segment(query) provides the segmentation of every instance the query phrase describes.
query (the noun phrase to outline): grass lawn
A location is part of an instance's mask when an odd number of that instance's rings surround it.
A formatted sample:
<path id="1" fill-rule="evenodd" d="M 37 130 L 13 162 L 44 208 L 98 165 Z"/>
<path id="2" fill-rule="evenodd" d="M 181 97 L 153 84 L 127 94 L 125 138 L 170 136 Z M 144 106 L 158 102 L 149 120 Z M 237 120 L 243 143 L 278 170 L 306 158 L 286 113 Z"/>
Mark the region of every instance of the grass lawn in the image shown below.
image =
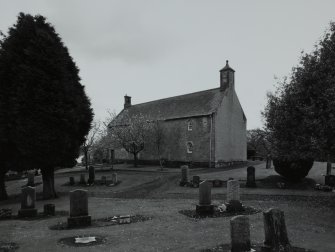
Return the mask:
<path id="1" fill-rule="evenodd" d="M 116 215 L 141 215 L 150 217 L 150 220 L 128 224 L 65 230 L 52 230 L 48 227 L 55 225 L 59 222 L 66 222 L 67 216 L 59 216 L 51 218 L 31 220 L 0 220 L 0 244 L 6 242 L 15 242 L 19 247 L 16 251 L 200 251 L 204 249 L 213 248 L 221 244 L 230 243 L 229 217 L 192 219 L 178 212 L 182 210 L 194 210 L 197 203 L 198 188 L 178 187 L 179 171 L 163 172 L 150 168 L 150 171 L 130 171 L 122 170 L 118 171 L 118 179 L 122 181 L 117 187 L 96 186 L 84 188 L 89 191 L 89 212 L 93 219 L 112 217 Z M 272 176 L 269 180 L 270 186 L 254 188 L 241 188 L 243 205 L 252 206 L 263 211 L 271 207 L 279 208 L 285 212 L 286 222 L 290 241 L 294 246 L 326 252 L 335 251 L 335 193 L 327 193 L 312 190 L 308 187 L 302 188 L 279 189 L 271 185 Z M 43 204 L 54 203 L 58 211 L 69 211 L 69 202 L 68 191 L 81 187 L 64 186 L 70 176 L 75 176 L 78 180 L 80 171 L 73 173 L 59 173 L 56 177 L 57 190 L 61 193 L 58 199 L 45 201 L 39 200 L 35 204 L 39 212 L 43 212 Z M 246 167 L 237 169 L 208 172 L 204 170 L 193 170 L 191 174 L 199 174 L 201 178 L 216 178 L 225 180 L 231 177 L 241 180 L 241 184 L 245 183 L 246 173 Z M 89 247 L 72 247 L 62 244 L 59 240 L 68 237 L 90 235 L 104 238 L 104 244 Z M 10 181 L 7 188 L 12 199 L 0 203 L 0 208 L 12 208 L 15 215 L 20 207 L 18 195 L 21 187 L 27 181 Z M 249 215 L 251 227 L 251 243 L 262 243 L 264 239 L 262 212 Z M 256 165 L 256 181 L 260 186 L 261 180 L 274 175 L 273 170 L 266 170 L 264 163 Z M 226 189 L 222 188 L 212 188 L 213 203 L 218 205 L 224 202 L 226 197 Z M 318 163 L 313 168 L 309 179 L 317 182 L 322 179 L 323 165 Z M 96 172 L 96 178 L 100 179 L 100 175 L 110 175 L 110 171 Z M 36 189 L 41 192 L 41 184 Z"/>

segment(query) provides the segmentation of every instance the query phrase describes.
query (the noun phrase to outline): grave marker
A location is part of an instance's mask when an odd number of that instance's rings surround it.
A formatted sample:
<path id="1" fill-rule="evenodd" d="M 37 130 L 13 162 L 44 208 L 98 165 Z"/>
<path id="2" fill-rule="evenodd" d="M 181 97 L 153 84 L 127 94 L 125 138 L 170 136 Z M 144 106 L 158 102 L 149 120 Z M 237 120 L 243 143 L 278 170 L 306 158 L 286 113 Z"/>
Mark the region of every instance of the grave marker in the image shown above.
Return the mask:
<path id="1" fill-rule="evenodd" d="M 112 184 L 116 185 L 118 183 L 117 174 L 118 173 L 113 173 L 112 176 Z"/>
<path id="2" fill-rule="evenodd" d="M 250 233 L 250 229 L 249 218 L 246 216 L 240 215 L 233 217 L 230 221 L 231 242 L 231 251 L 234 252 L 249 251 L 251 250 Z"/>
<path id="3" fill-rule="evenodd" d="M 80 183 L 81 185 L 85 185 L 86 183 L 85 174 L 80 174 Z"/>
<path id="4" fill-rule="evenodd" d="M 76 227 L 87 226 L 91 225 L 91 216 L 88 215 L 88 191 L 86 190 L 76 189 L 78 190 L 71 191 L 70 194 L 70 216 L 68 219 L 68 226 L 69 228 Z"/>
<path id="5" fill-rule="evenodd" d="M 35 185 L 34 180 L 34 176 L 35 178 L 34 172 L 30 171 L 27 173 L 27 180 L 28 178 L 27 186 L 34 187 Z"/>
<path id="6" fill-rule="evenodd" d="M 182 186 L 187 185 L 189 176 L 189 169 L 187 165 L 183 165 L 182 167 L 181 165 L 181 177 L 180 186 Z"/>
<path id="7" fill-rule="evenodd" d="M 200 176 L 193 176 L 192 183 L 193 181 L 193 186 L 195 187 L 199 187 L 200 181 Z"/>
<path id="8" fill-rule="evenodd" d="M 286 227 L 285 221 L 284 212 L 278 209 L 272 208 L 263 213 L 264 226 L 265 238 L 264 245 L 264 249 L 269 249 L 275 251 L 280 251 L 287 252 L 291 251 L 291 246 L 289 242 Z"/>
<path id="9" fill-rule="evenodd" d="M 247 179 L 246 186 L 249 187 L 256 187 L 255 178 L 255 167 L 251 166 L 250 165 L 247 169 Z"/>
<path id="10" fill-rule="evenodd" d="M 33 217 L 37 215 L 37 209 L 35 209 L 36 194 L 35 189 L 36 188 L 28 186 L 21 189 L 21 208 L 18 213 L 18 216 L 21 217 Z"/>
<path id="11" fill-rule="evenodd" d="M 211 193 L 212 183 L 206 180 L 202 182 L 201 182 L 199 186 L 199 203 L 200 204 L 196 205 L 196 212 L 201 215 L 213 214 L 214 212 L 214 205 L 211 204 Z"/>
<path id="12" fill-rule="evenodd" d="M 89 171 L 89 175 L 88 184 L 94 184 L 95 178 L 95 170 L 94 166 L 89 166 L 88 173 Z"/>
<path id="13" fill-rule="evenodd" d="M 69 185 L 73 186 L 74 184 L 75 186 L 75 181 L 74 177 L 69 177 Z"/>
<path id="14" fill-rule="evenodd" d="M 231 200 L 240 200 L 240 194 L 239 190 L 240 188 L 239 181 L 235 180 L 228 180 L 227 183 L 227 201 L 229 202 Z"/>
<path id="15" fill-rule="evenodd" d="M 45 204 L 44 207 L 44 215 L 56 216 L 55 215 L 55 205 L 53 204 Z"/>

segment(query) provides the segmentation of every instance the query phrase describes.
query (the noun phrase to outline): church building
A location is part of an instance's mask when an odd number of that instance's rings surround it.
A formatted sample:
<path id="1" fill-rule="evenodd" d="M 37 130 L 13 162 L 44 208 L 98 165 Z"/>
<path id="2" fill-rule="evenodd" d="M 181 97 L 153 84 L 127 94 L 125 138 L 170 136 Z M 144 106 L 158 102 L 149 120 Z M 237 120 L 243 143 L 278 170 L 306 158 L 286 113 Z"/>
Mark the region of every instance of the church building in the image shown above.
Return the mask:
<path id="1" fill-rule="evenodd" d="M 166 165 L 177 166 L 190 163 L 194 166 L 203 167 L 218 167 L 230 165 L 234 163 L 246 161 L 247 155 L 246 125 L 247 120 L 235 91 L 235 80 L 234 76 L 235 72 L 229 65 L 227 60 L 225 67 L 220 70 L 220 86 L 216 88 L 188 94 L 132 105 L 130 96 L 125 96 L 124 108 L 118 116 L 127 113 L 129 117 L 140 114 L 153 121 L 159 120 L 162 126 L 163 142 L 160 156 L 166 161 Z M 140 162 L 157 163 L 157 155 L 150 144 L 146 144 L 143 151 L 138 154 L 138 159 Z M 132 160 L 132 155 L 129 154 L 122 148 L 113 150 L 114 160 Z"/>

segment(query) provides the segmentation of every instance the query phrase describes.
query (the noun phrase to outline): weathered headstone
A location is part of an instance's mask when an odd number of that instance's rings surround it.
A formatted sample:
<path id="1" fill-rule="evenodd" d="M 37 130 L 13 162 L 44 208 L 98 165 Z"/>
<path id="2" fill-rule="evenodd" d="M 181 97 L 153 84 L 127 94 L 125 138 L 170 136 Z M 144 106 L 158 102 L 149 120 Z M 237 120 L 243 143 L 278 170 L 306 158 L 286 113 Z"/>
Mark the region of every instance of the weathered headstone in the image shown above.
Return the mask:
<path id="1" fill-rule="evenodd" d="M 75 181 L 74 177 L 69 177 L 69 185 L 73 186 L 74 184 L 75 186 Z"/>
<path id="2" fill-rule="evenodd" d="M 35 185 L 34 179 L 35 175 L 34 172 L 30 171 L 27 173 L 27 180 L 28 178 L 27 185 L 27 186 L 34 187 Z"/>
<path id="3" fill-rule="evenodd" d="M 189 172 L 189 167 L 187 165 L 183 165 L 182 167 L 181 165 L 181 177 L 180 186 L 184 186 L 188 184 Z"/>
<path id="4" fill-rule="evenodd" d="M 101 183 L 102 185 L 106 185 L 107 178 L 105 177 L 107 176 L 101 176 Z"/>
<path id="5" fill-rule="evenodd" d="M 273 251 L 278 251 L 287 252 L 291 251 L 291 246 L 288 238 L 285 221 L 284 212 L 278 209 L 271 208 L 263 213 L 264 225 L 265 238 L 264 245 L 264 250 L 267 249 Z"/>
<path id="6" fill-rule="evenodd" d="M 226 206 L 227 206 L 227 212 L 239 212 L 244 210 L 242 203 L 240 201 L 240 190 L 239 192 L 240 186 L 239 181 L 235 180 L 228 180 L 227 183 L 227 202 L 228 202 Z"/>
<path id="7" fill-rule="evenodd" d="M 21 217 L 33 217 L 37 215 L 37 209 L 35 209 L 36 194 L 35 189 L 36 188 L 32 187 L 29 186 L 27 187 L 22 188 L 21 193 L 21 208 L 18 212 L 18 216 Z"/>
<path id="8" fill-rule="evenodd" d="M 44 207 L 44 215 L 48 215 L 53 216 L 55 215 L 55 205 L 53 204 L 45 204 Z"/>
<path id="9" fill-rule="evenodd" d="M 91 216 L 88 215 L 88 191 L 86 190 L 76 189 L 78 190 L 71 191 L 70 194 L 70 216 L 68 219 L 68 227 L 71 228 L 76 227 L 87 226 L 91 225 Z"/>
<path id="10" fill-rule="evenodd" d="M 89 172 L 88 184 L 94 184 L 95 178 L 95 170 L 94 166 L 89 166 L 88 172 Z"/>
<path id="11" fill-rule="evenodd" d="M 227 183 L 227 202 L 229 202 L 231 200 L 240 200 L 240 191 L 239 193 L 240 188 L 239 181 L 235 180 L 228 180 Z"/>
<path id="12" fill-rule="evenodd" d="M 199 186 L 199 203 L 200 204 L 196 205 L 196 213 L 200 215 L 204 215 L 213 214 L 214 212 L 214 205 L 211 204 L 211 193 L 212 183 L 206 180 L 202 182 L 201 182 Z"/>
<path id="13" fill-rule="evenodd" d="M 82 185 L 86 184 L 85 174 L 80 174 L 80 182 L 78 182 Z"/>
<path id="14" fill-rule="evenodd" d="M 332 187 L 335 187 L 335 175 L 326 175 L 325 178 L 325 185 Z"/>
<path id="15" fill-rule="evenodd" d="M 251 249 L 250 234 L 250 229 L 249 218 L 246 216 L 240 215 L 233 217 L 230 221 L 231 242 L 231 251 L 234 252 L 250 251 Z"/>
<path id="16" fill-rule="evenodd" d="M 249 187 L 256 187 L 255 178 L 255 167 L 251 166 L 250 165 L 247 169 L 247 179 L 246 186 Z"/>
<path id="17" fill-rule="evenodd" d="M 112 176 L 112 184 L 116 185 L 118 183 L 117 174 L 118 173 L 113 173 Z"/>
<path id="18" fill-rule="evenodd" d="M 200 181 L 200 176 L 193 176 L 192 183 L 193 181 L 193 186 L 195 187 L 199 187 Z"/>
<path id="19" fill-rule="evenodd" d="M 327 168 L 326 175 L 331 175 L 332 167 L 332 163 L 331 162 L 327 162 Z"/>

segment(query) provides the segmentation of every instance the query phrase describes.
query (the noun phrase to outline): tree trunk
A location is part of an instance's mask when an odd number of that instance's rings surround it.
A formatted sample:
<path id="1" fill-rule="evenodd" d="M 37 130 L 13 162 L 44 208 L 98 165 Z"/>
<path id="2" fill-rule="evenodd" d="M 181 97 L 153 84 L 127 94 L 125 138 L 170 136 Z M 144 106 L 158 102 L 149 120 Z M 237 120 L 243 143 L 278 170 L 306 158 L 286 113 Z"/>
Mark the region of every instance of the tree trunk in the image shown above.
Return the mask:
<path id="1" fill-rule="evenodd" d="M 43 182 L 43 199 L 50 199 L 57 198 L 57 195 L 55 191 L 54 180 L 54 168 L 43 168 L 45 169 L 41 169 Z"/>
<path id="2" fill-rule="evenodd" d="M 85 161 L 85 167 L 87 171 L 88 169 L 88 152 L 87 147 L 84 147 L 84 151 Z"/>
<path id="3" fill-rule="evenodd" d="M 134 167 L 137 167 L 137 153 L 133 153 L 134 157 Z"/>
<path id="4" fill-rule="evenodd" d="M 8 196 L 6 191 L 5 180 L 5 174 L 1 173 L 0 174 L 0 200 L 4 200 L 8 199 Z"/>

